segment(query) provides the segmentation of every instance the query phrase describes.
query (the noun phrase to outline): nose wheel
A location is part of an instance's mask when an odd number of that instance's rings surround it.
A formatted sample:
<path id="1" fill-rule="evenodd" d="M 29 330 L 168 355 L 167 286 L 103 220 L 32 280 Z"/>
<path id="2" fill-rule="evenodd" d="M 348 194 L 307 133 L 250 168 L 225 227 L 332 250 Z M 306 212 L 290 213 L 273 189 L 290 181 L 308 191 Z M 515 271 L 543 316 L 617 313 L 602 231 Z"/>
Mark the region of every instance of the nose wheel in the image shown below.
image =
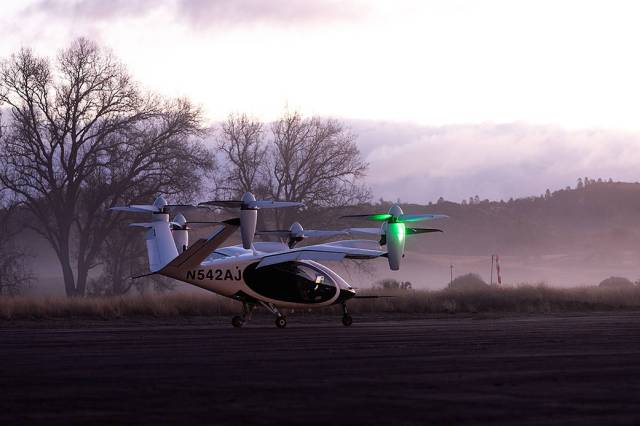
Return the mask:
<path id="1" fill-rule="evenodd" d="M 285 328 L 287 323 L 286 318 L 283 316 L 278 316 L 275 321 L 276 326 L 279 328 Z"/>
<path id="2" fill-rule="evenodd" d="M 351 316 L 348 312 L 347 307 L 345 303 L 342 304 L 343 309 L 343 313 L 342 322 L 344 326 L 351 326 L 353 322 L 353 318 Z"/>

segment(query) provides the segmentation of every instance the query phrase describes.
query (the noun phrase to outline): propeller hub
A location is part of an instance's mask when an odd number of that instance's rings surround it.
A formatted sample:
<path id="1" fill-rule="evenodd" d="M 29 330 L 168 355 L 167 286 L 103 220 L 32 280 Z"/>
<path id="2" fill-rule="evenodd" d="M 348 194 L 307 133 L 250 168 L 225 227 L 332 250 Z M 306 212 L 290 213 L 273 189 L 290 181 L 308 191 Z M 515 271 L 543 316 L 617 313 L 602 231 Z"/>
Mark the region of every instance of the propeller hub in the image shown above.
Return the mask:
<path id="1" fill-rule="evenodd" d="M 299 238 L 303 237 L 304 230 L 301 224 L 297 222 L 294 222 L 290 227 L 289 231 L 290 231 L 291 236 L 294 238 Z"/>
<path id="2" fill-rule="evenodd" d="M 184 229 L 186 227 L 187 221 L 183 214 L 182 213 L 178 213 L 175 217 L 173 221 L 173 223 L 174 223 L 180 227 L 182 229 Z"/>
<path id="3" fill-rule="evenodd" d="M 160 196 L 158 196 L 154 201 L 153 205 L 158 211 L 162 211 L 167 205 L 168 204 L 164 197 Z"/>
<path id="4" fill-rule="evenodd" d="M 404 214 L 401 208 L 397 205 L 393 205 L 389 210 L 389 214 L 395 217 L 397 217 L 403 214 Z"/>

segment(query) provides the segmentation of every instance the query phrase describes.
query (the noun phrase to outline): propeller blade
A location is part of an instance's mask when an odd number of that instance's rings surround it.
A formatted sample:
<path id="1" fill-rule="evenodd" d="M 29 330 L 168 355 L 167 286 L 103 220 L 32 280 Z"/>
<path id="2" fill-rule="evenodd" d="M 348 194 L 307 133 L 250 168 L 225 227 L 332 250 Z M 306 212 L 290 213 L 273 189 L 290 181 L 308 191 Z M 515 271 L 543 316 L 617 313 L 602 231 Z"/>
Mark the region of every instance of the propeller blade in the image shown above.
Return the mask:
<path id="1" fill-rule="evenodd" d="M 157 212 L 157 207 L 150 205 L 131 205 L 133 206 L 128 206 L 112 207 L 108 210 L 117 211 L 137 213 L 152 213 Z"/>
<path id="2" fill-rule="evenodd" d="M 236 208 L 240 208 L 242 204 L 242 201 L 236 200 L 210 200 L 212 201 L 202 202 L 197 205 L 200 206 L 214 206 L 221 207 Z"/>
<path id="3" fill-rule="evenodd" d="M 349 235 L 348 231 L 344 230 L 304 230 L 302 234 L 306 237 L 325 237 L 325 238 L 342 235 Z"/>
<path id="4" fill-rule="evenodd" d="M 168 204 L 164 207 L 175 208 L 185 209 L 189 209 L 206 208 L 203 206 L 199 206 L 191 204 Z"/>
<path id="5" fill-rule="evenodd" d="M 255 234 L 258 235 L 265 235 L 281 237 L 285 238 L 289 236 L 291 232 L 288 230 L 263 230 L 259 231 L 256 231 Z"/>
<path id="6" fill-rule="evenodd" d="M 439 229 L 423 228 L 414 228 L 406 227 L 405 230 L 406 235 L 411 235 L 424 233 L 428 233 L 443 232 L 443 231 Z"/>
<path id="7" fill-rule="evenodd" d="M 376 236 L 380 235 L 382 229 L 378 228 L 351 228 L 347 231 L 351 234 L 356 235 L 372 235 Z"/>
<path id="8" fill-rule="evenodd" d="M 297 207 L 304 206 L 304 203 L 298 202 L 283 201 L 261 200 L 251 201 L 248 204 L 250 208 L 276 208 L 293 207 Z"/>
<path id="9" fill-rule="evenodd" d="M 378 214 L 366 214 L 350 215 L 346 215 L 340 217 L 342 218 L 359 218 L 371 221 L 385 221 L 393 217 L 391 214 L 385 213 L 382 213 Z"/>
<path id="10" fill-rule="evenodd" d="M 448 215 L 436 214 L 403 214 L 398 217 L 398 222 L 416 222 L 428 220 L 443 219 L 448 218 Z"/>

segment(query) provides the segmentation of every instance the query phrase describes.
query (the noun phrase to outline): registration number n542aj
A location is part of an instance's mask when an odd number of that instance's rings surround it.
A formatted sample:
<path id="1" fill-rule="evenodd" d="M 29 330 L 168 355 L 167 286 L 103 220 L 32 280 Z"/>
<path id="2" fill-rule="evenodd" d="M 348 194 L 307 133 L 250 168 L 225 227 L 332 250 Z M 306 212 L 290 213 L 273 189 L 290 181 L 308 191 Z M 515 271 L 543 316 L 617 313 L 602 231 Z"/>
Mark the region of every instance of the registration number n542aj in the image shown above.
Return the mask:
<path id="1" fill-rule="evenodd" d="M 237 266 L 235 271 L 228 269 L 210 269 L 206 270 L 202 269 L 196 270 L 191 270 L 187 271 L 186 276 L 187 279 L 210 280 L 231 280 L 238 281 L 242 279 L 242 272 Z"/>

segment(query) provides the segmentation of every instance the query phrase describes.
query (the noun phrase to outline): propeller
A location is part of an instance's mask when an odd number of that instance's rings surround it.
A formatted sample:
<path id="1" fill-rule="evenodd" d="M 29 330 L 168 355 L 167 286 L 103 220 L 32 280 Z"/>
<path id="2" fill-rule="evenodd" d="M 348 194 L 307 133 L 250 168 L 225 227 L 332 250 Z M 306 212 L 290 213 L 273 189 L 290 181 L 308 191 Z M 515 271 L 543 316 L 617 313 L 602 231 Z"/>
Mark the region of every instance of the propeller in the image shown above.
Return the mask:
<path id="1" fill-rule="evenodd" d="M 168 204 L 164 197 L 159 196 L 154 200 L 153 204 L 147 205 L 135 205 L 111 207 L 109 210 L 114 211 L 118 211 L 136 213 L 168 214 L 168 209 L 176 207 L 197 207 L 189 204 Z"/>
<path id="2" fill-rule="evenodd" d="M 300 202 L 266 200 L 256 200 L 255 196 L 250 192 L 245 192 L 240 200 L 213 200 L 199 203 L 198 206 L 213 206 L 231 208 L 239 208 L 242 210 L 254 210 L 266 208 L 273 208 L 296 207 L 304 206 L 304 203 Z"/>
<path id="3" fill-rule="evenodd" d="M 300 223 L 295 222 L 290 226 L 289 230 L 269 230 L 257 231 L 256 235 L 276 236 L 283 239 L 287 239 L 287 243 L 290 249 L 293 249 L 298 242 L 300 242 L 306 238 L 328 238 L 341 235 L 348 235 L 348 230 L 305 230 Z"/>
<path id="4" fill-rule="evenodd" d="M 304 206 L 305 203 L 288 201 L 256 200 L 255 196 L 250 192 L 245 192 L 240 200 L 215 200 L 199 203 L 199 206 L 211 206 L 231 208 L 240 208 L 240 226 L 243 248 L 250 249 L 255 234 L 257 222 L 257 209 L 274 208 L 297 207 Z"/>
<path id="5" fill-rule="evenodd" d="M 401 258 L 404 257 L 405 237 L 409 235 L 438 232 L 443 232 L 439 229 L 406 227 L 405 223 L 410 223 L 422 221 L 447 218 L 448 216 L 440 214 L 404 214 L 399 205 L 393 205 L 387 213 L 347 215 L 340 217 L 345 218 L 365 219 L 363 220 L 384 222 L 380 228 L 349 228 L 349 233 L 353 235 L 375 235 L 380 237 L 380 246 L 387 245 L 389 266 L 391 270 L 398 270 L 400 265 Z"/>
<path id="6" fill-rule="evenodd" d="M 132 223 L 128 225 L 131 227 L 141 227 L 149 230 L 149 236 L 156 235 L 154 230 L 156 226 L 168 226 L 179 254 L 187 249 L 189 241 L 188 232 L 192 228 L 188 225 L 195 224 L 215 224 L 218 222 L 188 222 L 183 213 L 178 213 L 173 220 L 169 221 L 169 209 L 175 207 L 196 207 L 196 206 L 184 204 L 168 204 L 164 197 L 160 196 L 154 200 L 153 204 L 147 205 L 134 205 L 113 207 L 109 210 L 116 211 L 135 213 L 146 213 L 152 215 L 152 221 L 143 223 Z"/>
<path id="7" fill-rule="evenodd" d="M 358 218 L 373 221 L 386 221 L 392 223 L 406 223 L 448 218 L 448 215 L 436 214 L 391 214 L 391 210 L 394 210 L 394 207 L 401 208 L 398 206 L 394 206 L 390 209 L 390 213 L 372 214 L 346 215 L 340 218 Z"/>
<path id="8" fill-rule="evenodd" d="M 380 239 L 379 244 L 382 246 L 386 245 L 386 233 L 383 224 L 383 226 L 376 228 L 350 228 L 346 230 L 349 235 L 360 236 L 362 235 L 367 236 L 369 235 L 379 237 Z M 421 228 L 405 227 L 405 235 L 413 235 L 427 233 L 444 232 L 440 229 L 430 228 Z"/>

